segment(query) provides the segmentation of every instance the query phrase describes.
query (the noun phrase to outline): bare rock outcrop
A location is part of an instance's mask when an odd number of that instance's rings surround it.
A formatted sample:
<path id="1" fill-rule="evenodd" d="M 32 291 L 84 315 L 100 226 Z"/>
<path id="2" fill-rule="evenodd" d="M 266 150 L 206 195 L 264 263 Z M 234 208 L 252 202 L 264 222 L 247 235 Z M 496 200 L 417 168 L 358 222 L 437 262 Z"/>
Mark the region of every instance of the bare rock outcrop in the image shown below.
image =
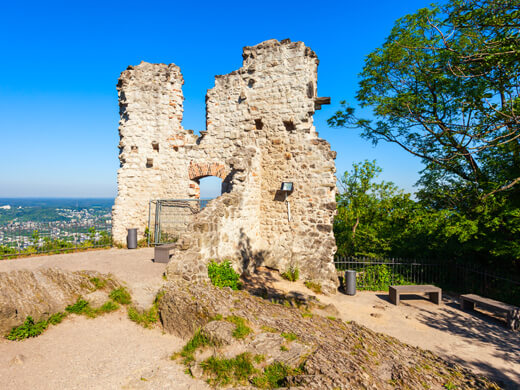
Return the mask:
<path id="1" fill-rule="evenodd" d="M 219 289 L 210 284 L 199 283 L 193 284 L 178 279 L 167 285 L 159 306 L 161 319 L 166 331 L 188 339 L 198 329 L 225 340 L 219 347 L 214 347 L 211 353 L 230 359 L 230 351 L 241 353 L 248 352 L 251 356 L 264 355 L 267 363 L 277 361 L 298 369 L 285 379 L 284 385 L 292 388 L 319 389 L 406 389 L 444 389 L 448 386 L 460 389 L 500 389 L 497 385 L 431 353 L 405 344 L 392 337 L 377 333 L 355 323 L 346 323 L 339 320 L 310 314 L 306 309 L 271 302 L 242 291 L 233 291 L 229 288 Z M 233 339 L 229 345 L 229 325 L 223 325 L 222 319 L 239 316 L 246 319 L 253 332 L 242 339 Z M 202 375 L 199 364 L 202 358 L 208 358 L 207 351 L 191 365 L 192 372 Z"/>
<path id="2" fill-rule="evenodd" d="M 31 316 L 36 321 L 47 319 L 50 315 L 64 310 L 66 306 L 73 303 L 81 296 L 85 297 L 102 287 L 107 290 L 118 287 L 120 284 L 110 276 L 93 271 L 67 271 L 55 268 L 46 268 L 34 270 L 20 270 L 0 273 L 0 334 L 4 333 L 24 322 L 27 316 Z"/>

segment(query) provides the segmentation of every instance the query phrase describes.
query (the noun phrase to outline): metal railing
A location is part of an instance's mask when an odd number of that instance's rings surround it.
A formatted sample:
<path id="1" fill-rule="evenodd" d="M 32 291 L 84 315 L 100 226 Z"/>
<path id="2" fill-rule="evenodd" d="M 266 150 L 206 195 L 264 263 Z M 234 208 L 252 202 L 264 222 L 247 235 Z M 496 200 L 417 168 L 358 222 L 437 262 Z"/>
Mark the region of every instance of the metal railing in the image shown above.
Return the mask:
<path id="1" fill-rule="evenodd" d="M 211 199 L 158 199 L 149 201 L 148 235 L 147 233 L 148 245 L 157 245 L 176 241 L 180 235 L 188 230 L 188 226 L 194 221 L 197 214 L 204 209 Z"/>
<path id="2" fill-rule="evenodd" d="M 12 258 L 27 255 L 42 253 L 57 253 L 81 249 L 112 246 L 111 226 L 111 219 L 88 219 L 80 221 L 22 222 L 16 222 L 0 225 L 0 259 L 7 258 Z"/>
<path id="3" fill-rule="evenodd" d="M 434 284 L 454 292 L 463 293 L 474 293 L 516 305 L 520 305 L 520 277 L 517 279 L 491 272 L 479 266 L 452 261 L 431 261 L 412 259 L 382 258 L 377 259 L 361 257 L 339 257 L 334 260 L 337 271 L 342 273 L 346 270 L 355 270 L 357 287 L 361 290 L 369 290 L 378 291 L 387 290 L 389 285 L 412 284 Z"/>

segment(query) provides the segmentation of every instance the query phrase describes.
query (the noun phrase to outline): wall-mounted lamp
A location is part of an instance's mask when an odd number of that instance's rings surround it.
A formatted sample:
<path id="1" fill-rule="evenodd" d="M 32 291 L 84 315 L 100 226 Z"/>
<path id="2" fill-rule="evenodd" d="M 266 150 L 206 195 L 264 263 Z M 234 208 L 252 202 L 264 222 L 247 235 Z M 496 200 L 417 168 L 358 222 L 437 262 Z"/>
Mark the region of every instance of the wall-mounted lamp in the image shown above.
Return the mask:
<path id="1" fill-rule="evenodd" d="M 287 194 L 293 192 L 293 183 L 291 182 L 282 182 L 281 189 L 280 191 L 285 192 L 287 196 Z"/>
<path id="2" fill-rule="evenodd" d="M 285 202 L 287 206 L 288 219 L 289 223 L 291 221 L 290 204 L 288 200 L 287 199 L 288 194 L 292 193 L 294 189 L 293 183 L 291 182 L 282 182 L 281 189 L 279 190 L 285 194 Z"/>

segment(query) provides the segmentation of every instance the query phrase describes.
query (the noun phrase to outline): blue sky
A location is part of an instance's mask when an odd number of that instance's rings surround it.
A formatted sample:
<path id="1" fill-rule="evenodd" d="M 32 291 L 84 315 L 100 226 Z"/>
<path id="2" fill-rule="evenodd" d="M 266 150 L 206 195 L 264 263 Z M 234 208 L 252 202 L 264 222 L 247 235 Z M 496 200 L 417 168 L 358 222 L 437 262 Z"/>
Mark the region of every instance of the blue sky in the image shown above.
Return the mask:
<path id="1" fill-rule="evenodd" d="M 356 130 L 329 129 L 325 122 L 339 106 L 340 99 L 353 102 L 364 57 L 383 43 L 396 19 L 431 3 L 423 0 L 373 1 L 334 1 L 178 2 L 174 1 L 4 2 L 0 8 L 0 197 L 114 197 L 117 191 L 116 176 L 118 165 L 118 110 L 116 84 L 121 71 L 144 60 L 150 62 L 174 63 L 180 66 L 185 79 L 184 127 L 203 131 L 205 124 L 205 92 L 214 85 L 214 75 L 228 73 L 240 67 L 242 47 L 273 38 L 306 42 L 319 56 L 318 95 L 332 97 L 332 104 L 315 113 L 315 123 L 320 136 L 328 140 L 337 152 L 337 175 L 351 168 L 353 162 L 376 159 L 383 170 L 382 179 L 392 181 L 411 193 L 422 165 L 419 160 L 394 146 L 382 143 L 376 147 L 361 138 Z"/>

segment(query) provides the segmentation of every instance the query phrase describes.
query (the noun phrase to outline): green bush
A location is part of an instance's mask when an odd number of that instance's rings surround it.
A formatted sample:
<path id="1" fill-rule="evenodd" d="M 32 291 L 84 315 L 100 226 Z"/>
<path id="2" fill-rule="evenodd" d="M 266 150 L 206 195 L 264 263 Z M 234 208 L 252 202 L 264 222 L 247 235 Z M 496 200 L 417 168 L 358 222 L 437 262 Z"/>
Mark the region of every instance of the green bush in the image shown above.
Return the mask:
<path id="1" fill-rule="evenodd" d="M 290 266 L 288 270 L 281 274 L 281 276 L 285 279 L 293 282 L 298 280 L 299 278 L 299 271 L 298 267 L 296 267 Z"/>
<path id="2" fill-rule="evenodd" d="M 9 334 L 5 337 L 9 340 L 22 340 L 31 337 L 36 337 L 43 333 L 48 326 L 48 322 L 46 320 L 35 323 L 32 317 L 28 316 L 23 324 L 17 327 L 13 328 Z"/>
<path id="3" fill-rule="evenodd" d="M 357 272 L 358 284 L 357 282 L 359 290 L 384 291 L 388 290 L 390 285 L 398 285 L 411 284 L 405 280 L 404 276 L 398 273 L 392 273 L 388 266 L 384 264 L 378 264 L 376 265 L 370 265 Z"/>
<path id="4" fill-rule="evenodd" d="M 234 271 L 230 263 L 227 259 L 220 264 L 212 260 L 208 265 L 208 275 L 211 281 L 215 286 L 220 287 L 229 287 L 234 290 L 237 290 L 241 289 L 241 282 L 239 281 L 240 275 Z"/>

